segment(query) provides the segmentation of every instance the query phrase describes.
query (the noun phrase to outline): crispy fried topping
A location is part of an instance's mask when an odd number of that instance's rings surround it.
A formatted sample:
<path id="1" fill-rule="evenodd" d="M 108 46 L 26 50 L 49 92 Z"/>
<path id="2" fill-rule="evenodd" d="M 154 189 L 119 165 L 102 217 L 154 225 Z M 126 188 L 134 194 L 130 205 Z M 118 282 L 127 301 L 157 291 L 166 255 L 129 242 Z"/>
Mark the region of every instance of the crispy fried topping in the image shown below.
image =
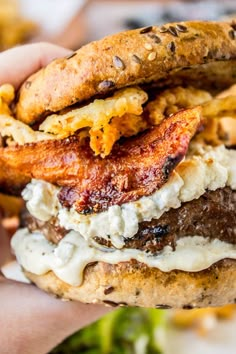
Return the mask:
<path id="1" fill-rule="evenodd" d="M 198 89 L 191 87 L 184 88 L 180 86 L 168 89 L 167 89 L 157 95 L 157 97 L 152 101 L 148 103 L 146 109 L 149 114 L 149 121 L 151 125 L 156 125 L 160 123 L 163 119 L 171 114 L 177 113 L 181 109 L 193 108 L 194 107 L 202 104 L 212 99 L 212 96 L 206 91 Z"/>
<path id="2" fill-rule="evenodd" d="M 203 105 L 203 114 L 205 118 L 221 118 L 221 117 L 226 115 L 226 114 L 232 117 L 236 117 L 236 112 L 235 114 L 236 108 L 236 96 L 232 95 L 220 98 L 215 98 L 204 104 Z"/>
<path id="3" fill-rule="evenodd" d="M 105 127 L 101 129 L 97 130 L 90 130 L 90 146 L 94 152 L 102 152 L 101 156 L 103 157 L 108 156 L 112 149 L 114 143 L 122 137 L 129 137 L 134 136 L 148 128 L 148 123 L 144 120 L 142 116 L 132 114 L 128 114 L 123 115 L 122 119 L 119 117 L 115 117 L 111 120 L 110 124 L 105 125 Z"/>
<path id="4" fill-rule="evenodd" d="M 219 145 L 223 143 L 226 145 L 230 146 L 235 144 L 235 136 L 234 132 L 235 130 L 236 108 L 236 96 L 232 95 L 235 89 L 233 85 L 230 89 L 223 92 L 217 97 L 210 100 L 202 105 L 202 114 L 205 119 L 204 124 L 204 130 L 195 138 L 200 142 L 205 142 L 212 145 Z"/>
<path id="5" fill-rule="evenodd" d="M 0 114 L 0 132 L 3 138 L 4 137 L 10 137 L 9 143 L 11 141 L 20 145 L 23 145 L 28 143 L 41 141 L 45 140 L 49 140 L 55 138 L 51 135 L 46 133 L 38 132 L 40 131 L 35 131 L 25 124 L 20 121 L 19 121 L 8 115 L 6 115 Z"/>
<path id="6" fill-rule="evenodd" d="M 209 144 L 216 145 L 224 143 L 229 145 L 236 140 L 232 136 L 232 131 L 235 129 L 230 129 L 234 123 L 229 124 L 229 120 L 225 125 L 223 122 L 224 117 L 236 118 L 236 84 L 227 89 L 214 98 L 206 91 L 194 88 L 194 87 L 178 87 L 167 89 L 157 95 L 155 99 L 147 104 L 146 109 L 148 113 L 148 120 L 151 125 L 158 125 L 163 119 L 171 114 L 178 112 L 182 108 L 189 108 L 201 105 L 203 110 L 202 113 L 205 119 L 203 132 L 197 137 L 198 140 Z"/>
<path id="7" fill-rule="evenodd" d="M 95 157 L 87 143 L 82 147 L 75 135 L 62 141 L 55 140 L 29 144 L 23 146 L 9 147 L 0 149 L 0 189 L 14 191 L 21 188 L 33 178 L 41 179 L 62 187 L 60 201 L 68 207 L 74 205 L 79 212 L 95 211 L 104 210 L 110 205 L 136 200 L 145 195 L 149 195 L 163 185 L 168 179 L 172 171 L 186 154 L 190 140 L 197 131 L 201 118 L 201 108 L 197 107 L 193 109 L 182 111 L 166 119 L 158 126 L 143 133 L 136 137 L 125 140 L 121 143 L 115 145 L 110 155 L 105 159 Z"/>
<path id="8" fill-rule="evenodd" d="M 28 143 L 54 139 L 61 139 L 74 134 L 78 129 L 87 128 L 82 133 L 82 135 L 90 136 L 90 145 L 95 154 L 104 157 L 109 154 L 115 142 L 122 136 L 127 137 L 134 135 L 147 128 L 148 124 L 141 115 L 143 111 L 142 105 L 148 98 L 147 94 L 139 88 L 130 88 L 117 91 L 111 98 L 102 99 L 96 100 L 90 104 L 61 115 L 55 114 L 47 118 L 40 127 L 44 132 L 34 130 L 24 123 L 15 119 L 9 107 L 9 105 L 14 98 L 14 88 L 10 85 L 4 85 L 0 87 L 0 133 L 2 137 L 9 137 L 8 143 L 12 142 L 21 145 Z"/>
<path id="9" fill-rule="evenodd" d="M 15 143 L 22 145 L 27 143 L 40 141 L 52 139 L 53 137 L 52 135 L 39 132 L 35 131 L 25 124 L 15 119 L 11 110 L 10 106 L 13 101 L 15 97 L 15 94 L 13 86 L 9 84 L 5 84 L 0 87 L 0 136 L 10 138 L 8 142 L 12 141 Z"/>
<path id="10" fill-rule="evenodd" d="M 14 99 L 15 95 L 13 86 L 9 84 L 5 84 L 1 86 L 0 87 L 0 114 L 2 114 L 11 115 L 11 111 L 9 107 L 9 106 Z"/>
<path id="11" fill-rule="evenodd" d="M 115 141 L 119 139 L 122 136 L 130 136 L 137 133 L 144 128 L 145 124 L 140 124 L 140 115 L 142 114 L 143 110 L 142 106 L 148 98 L 147 94 L 139 88 L 128 88 L 117 91 L 112 97 L 104 99 L 98 99 L 86 106 L 76 109 L 74 109 L 64 114 L 54 114 L 48 117 L 40 126 L 40 130 L 45 132 L 54 134 L 56 139 L 63 139 L 73 134 L 80 129 L 90 127 L 90 132 L 91 140 L 90 144 L 96 155 L 100 154 L 103 158 L 109 154 Z M 139 131 L 139 125 L 141 129 Z"/>
<path id="12" fill-rule="evenodd" d="M 62 139 L 76 133 L 80 137 L 90 137 L 90 146 L 96 155 L 104 157 L 109 155 L 116 141 L 123 137 L 128 137 L 136 135 L 154 125 L 158 125 L 164 119 L 170 115 L 176 113 L 181 109 L 191 108 L 197 105 L 201 105 L 203 109 L 203 116 L 205 120 L 203 132 L 197 138 L 199 141 L 214 145 L 224 143 L 227 145 L 234 144 L 235 139 L 232 135 L 232 123 L 229 124 L 229 119 L 233 120 L 236 116 L 236 106 L 235 85 L 224 91 L 214 98 L 207 91 L 201 90 L 191 87 L 177 87 L 165 90 L 157 95 L 155 99 L 148 103 L 143 114 L 143 105 L 148 98 L 146 93 L 138 87 L 134 87 L 118 90 L 112 97 L 96 100 L 88 105 L 80 108 L 74 109 L 69 112 L 65 113 L 50 115 L 41 125 L 39 128 L 47 132 L 36 131 L 24 123 L 15 119 L 9 107 L 14 97 L 14 88 L 7 84 L 0 87 L 0 137 L 8 137 L 7 144 L 11 145 L 15 143 L 22 145 L 33 142 L 56 139 Z M 226 116 L 228 120 L 226 124 L 222 124 Z"/>

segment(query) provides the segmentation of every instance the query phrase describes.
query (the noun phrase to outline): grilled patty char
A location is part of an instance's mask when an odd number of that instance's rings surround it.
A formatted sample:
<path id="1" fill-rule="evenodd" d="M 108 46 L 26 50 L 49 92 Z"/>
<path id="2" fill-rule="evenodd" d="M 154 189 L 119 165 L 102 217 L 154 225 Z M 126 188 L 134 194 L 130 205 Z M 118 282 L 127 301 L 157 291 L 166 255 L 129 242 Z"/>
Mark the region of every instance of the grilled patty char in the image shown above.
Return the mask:
<path id="1" fill-rule="evenodd" d="M 139 224 L 139 229 L 136 235 L 132 238 L 125 239 L 125 244 L 124 248 L 128 248 L 139 249 L 154 254 L 163 249 L 166 245 L 170 245 L 174 248 L 178 239 L 185 236 L 197 235 L 213 239 L 215 238 L 232 244 L 236 244 L 236 192 L 227 187 L 213 191 L 208 191 L 198 199 L 185 203 L 178 209 L 172 209 L 162 215 L 158 220 L 154 219 L 148 222 L 143 222 Z M 54 218 L 47 222 L 42 222 L 31 216 L 27 211 L 22 216 L 22 226 L 27 226 L 30 231 L 40 230 L 49 241 L 57 244 L 65 235 L 68 231 L 58 225 L 57 220 Z M 97 243 L 108 247 L 112 246 L 110 242 L 104 239 L 96 237 L 95 239 Z"/>

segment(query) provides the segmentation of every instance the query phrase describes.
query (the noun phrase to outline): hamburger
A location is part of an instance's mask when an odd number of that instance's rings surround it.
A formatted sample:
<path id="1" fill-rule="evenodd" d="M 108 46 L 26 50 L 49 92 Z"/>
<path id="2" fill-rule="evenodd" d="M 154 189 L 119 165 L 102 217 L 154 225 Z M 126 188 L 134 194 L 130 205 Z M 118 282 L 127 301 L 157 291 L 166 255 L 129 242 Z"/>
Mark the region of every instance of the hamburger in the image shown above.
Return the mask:
<path id="1" fill-rule="evenodd" d="M 1 143 L 0 154 L 0 191 L 16 195 L 22 193 L 27 208 L 22 214 L 21 227 L 12 238 L 12 248 L 26 276 L 39 287 L 59 297 L 90 303 L 104 303 L 111 306 L 135 306 L 165 308 L 187 308 L 224 305 L 235 302 L 236 296 L 236 187 L 235 152 L 236 72 L 236 23 L 182 22 L 158 27 L 152 26 L 116 34 L 86 45 L 68 57 L 57 59 L 27 79 L 14 99 L 14 93 L 8 84 L 1 88 L 2 110 L 0 122 Z"/>

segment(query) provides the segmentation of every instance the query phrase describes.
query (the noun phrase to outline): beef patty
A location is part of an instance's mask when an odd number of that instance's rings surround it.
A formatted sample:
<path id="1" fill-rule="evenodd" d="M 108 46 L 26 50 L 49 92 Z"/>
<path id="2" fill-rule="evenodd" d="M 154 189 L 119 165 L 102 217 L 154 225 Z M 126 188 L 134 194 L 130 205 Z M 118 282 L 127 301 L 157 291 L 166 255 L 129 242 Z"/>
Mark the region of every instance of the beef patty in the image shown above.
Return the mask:
<path id="1" fill-rule="evenodd" d="M 139 249 L 154 254 L 163 249 L 167 245 L 171 245 L 174 250 L 177 240 L 182 237 L 194 235 L 206 237 L 213 239 L 218 239 L 232 244 L 236 244 L 236 192 L 227 187 L 213 191 L 208 191 L 198 199 L 183 203 L 179 209 L 171 209 L 163 214 L 159 219 L 153 219 L 148 222 L 143 222 L 139 224 L 139 229 L 136 235 L 132 238 L 126 238 L 124 248 L 130 248 Z M 40 230 L 49 241 L 57 244 L 65 235 L 68 231 L 58 225 L 57 220 L 54 218 L 47 222 L 42 222 L 31 216 L 27 211 L 22 216 L 22 226 L 27 226 L 30 231 Z M 96 236 L 95 240 L 98 244 L 112 248 L 111 242 Z"/>

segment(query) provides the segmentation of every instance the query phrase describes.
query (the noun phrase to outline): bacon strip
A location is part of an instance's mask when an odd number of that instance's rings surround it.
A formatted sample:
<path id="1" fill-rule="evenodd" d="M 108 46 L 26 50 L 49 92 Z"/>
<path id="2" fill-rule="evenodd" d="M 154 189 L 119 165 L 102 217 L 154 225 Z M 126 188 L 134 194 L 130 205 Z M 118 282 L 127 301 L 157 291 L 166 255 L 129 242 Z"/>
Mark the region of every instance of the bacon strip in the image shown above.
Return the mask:
<path id="1" fill-rule="evenodd" d="M 14 193 L 20 191 L 32 178 L 41 179 L 59 186 L 63 187 L 59 194 L 59 201 L 68 208 L 74 206 L 79 213 L 96 212 L 104 210 L 109 206 L 136 200 L 143 196 L 151 194 L 165 183 L 173 170 L 186 154 L 190 140 L 196 132 L 201 121 L 201 107 L 181 111 L 164 120 L 161 124 L 133 138 L 126 139 L 121 143 L 115 144 L 111 154 L 104 159 L 94 155 L 88 144 L 82 146 L 75 135 L 60 141 L 56 140 L 27 144 L 23 146 L 0 148 L 0 190 Z"/>

